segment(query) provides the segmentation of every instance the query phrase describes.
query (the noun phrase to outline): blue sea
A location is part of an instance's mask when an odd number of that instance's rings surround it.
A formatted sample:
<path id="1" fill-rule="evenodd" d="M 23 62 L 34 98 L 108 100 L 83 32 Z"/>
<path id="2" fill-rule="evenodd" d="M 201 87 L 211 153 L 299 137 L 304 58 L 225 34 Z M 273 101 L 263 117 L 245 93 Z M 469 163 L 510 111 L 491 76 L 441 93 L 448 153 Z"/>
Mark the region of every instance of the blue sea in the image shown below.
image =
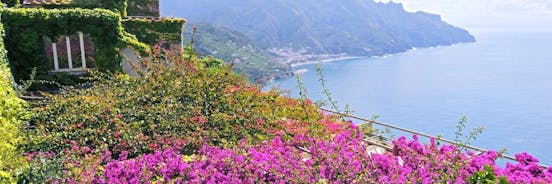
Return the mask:
<path id="1" fill-rule="evenodd" d="M 471 145 L 494 150 L 508 148 L 508 154 L 527 152 L 540 159 L 542 164 L 552 165 L 552 31 L 524 30 L 473 29 L 472 33 L 478 42 L 441 47 L 417 49 L 404 53 L 381 57 L 341 60 L 322 64 L 323 73 L 333 97 L 344 107 L 346 103 L 355 111 L 355 115 L 366 117 L 379 116 L 379 121 L 435 135 L 442 135 L 446 138 L 453 139 L 458 120 L 464 116 L 468 117 L 467 128 L 485 127 L 485 131 Z M 301 75 L 307 89 L 308 96 L 313 99 L 325 99 L 315 65 L 302 65 L 294 69 L 307 71 Z M 298 97 L 297 83 L 295 79 L 291 78 L 274 82 L 269 86 L 276 86 L 288 90 L 290 96 Z"/>

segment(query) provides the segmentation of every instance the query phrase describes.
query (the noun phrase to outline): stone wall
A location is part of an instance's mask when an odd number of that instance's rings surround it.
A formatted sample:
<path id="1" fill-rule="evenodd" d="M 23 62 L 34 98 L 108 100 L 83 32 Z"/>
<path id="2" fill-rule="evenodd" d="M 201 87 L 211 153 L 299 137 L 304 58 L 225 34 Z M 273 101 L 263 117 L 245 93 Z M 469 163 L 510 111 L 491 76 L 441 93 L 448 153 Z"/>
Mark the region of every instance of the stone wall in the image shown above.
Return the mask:
<path id="1" fill-rule="evenodd" d="M 159 0 L 128 0 L 127 15 L 130 16 L 143 16 L 160 17 L 160 15 Z"/>

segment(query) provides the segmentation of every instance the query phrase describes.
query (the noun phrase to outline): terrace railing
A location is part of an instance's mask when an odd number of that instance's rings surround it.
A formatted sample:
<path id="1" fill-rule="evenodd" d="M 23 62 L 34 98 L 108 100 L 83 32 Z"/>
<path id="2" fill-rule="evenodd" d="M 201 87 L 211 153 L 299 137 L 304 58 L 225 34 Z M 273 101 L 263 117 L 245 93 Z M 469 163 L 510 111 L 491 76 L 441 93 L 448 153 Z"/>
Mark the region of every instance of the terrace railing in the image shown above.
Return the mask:
<path id="1" fill-rule="evenodd" d="M 363 122 L 362 124 L 368 124 L 372 126 L 377 125 L 393 130 L 399 131 L 404 133 L 416 135 L 420 137 L 424 137 L 429 139 L 433 139 L 439 142 L 451 144 L 456 146 L 460 148 L 465 148 L 465 149 L 474 151 L 480 154 L 487 152 L 489 150 L 482 148 L 466 144 L 458 143 L 460 142 L 450 140 L 437 136 L 435 136 L 417 131 L 404 128 L 395 125 L 384 123 L 371 119 L 361 117 L 349 114 L 346 114 L 323 108 L 318 108 L 322 111 L 341 116 L 349 118 Z M 391 143 L 392 139 L 383 135 L 376 135 L 372 134 L 367 136 L 364 142 L 389 150 L 392 148 Z M 516 158 L 512 156 L 503 153 L 499 153 L 501 158 L 508 160 L 517 162 Z M 541 164 L 540 166 L 544 168 L 548 168 Z"/>

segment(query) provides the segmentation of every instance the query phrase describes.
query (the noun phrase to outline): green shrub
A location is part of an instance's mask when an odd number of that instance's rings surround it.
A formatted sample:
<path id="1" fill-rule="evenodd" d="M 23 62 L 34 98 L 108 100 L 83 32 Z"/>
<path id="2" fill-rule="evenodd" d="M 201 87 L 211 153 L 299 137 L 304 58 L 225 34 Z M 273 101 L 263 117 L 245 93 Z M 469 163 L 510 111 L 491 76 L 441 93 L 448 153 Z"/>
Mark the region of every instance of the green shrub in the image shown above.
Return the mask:
<path id="1" fill-rule="evenodd" d="M 123 21 L 123 25 L 126 31 L 132 34 L 137 35 L 138 40 L 147 44 L 153 45 L 158 44 L 160 40 L 167 43 L 176 44 L 180 44 L 182 40 L 182 34 L 183 28 L 185 21 L 184 19 L 170 18 L 159 19 L 161 20 L 137 19 L 128 19 Z"/>
<path id="2" fill-rule="evenodd" d="M 127 8 L 128 4 L 127 1 L 129 0 L 64 0 L 67 2 L 65 3 L 59 4 L 43 5 L 42 7 L 51 9 L 54 8 L 81 8 L 92 9 L 99 8 L 111 10 L 117 12 L 122 16 L 126 16 L 127 14 Z"/>
<path id="3" fill-rule="evenodd" d="M 21 139 L 19 131 L 20 125 L 28 116 L 25 102 L 17 97 L 13 88 L 14 84 L 12 80 L 12 76 L 6 62 L 6 51 L 3 42 L 3 40 L 0 36 L 0 183 L 13 183 L 16 176 L 22 172 L 24 168 L 24 166 L 21 153 L 18 151 L 17 146 L 21 143 Z M 0 23 L 0 32 L 3 32 L 3 27 Z"/>
<path id="4" fill-rule="evenodd" d="M 9 7 L 13 7 L 20 4 L 20 0 L 3 0 L 1 1 L 4 5 L 5 4 Z"/>
<path id="5" fill-rule="evenodd" d="M 17 147 L 22 141 L 19 129 L 22 122 L 27 116 L 26 108 L 27 104 L 22 100 L 16 97 L 9 69 L 5 63 L 0 62 L 0 138 L 0 183 L 11 183 L 17 175 L 21 173 L 24 167 L 22 155 L 18 150 Z"/>
<path id="6" fill-rule="evenodd" d="M 110 75 L 104 74 L 93 74 L 95 82 L 88 89 L 74 89 L 68 88 L 59 94 L 50 96 L 47 105 L 34 108 L 35 115 L 30 123 L 36 128 L 29 130 L 32 144 L 27 145 L 28 151 L 53 151 L 57 153 L 83 146 L 96 150 L 108 149 L 115 155 L 127 150 L 131 156 L 152 152 L 161 148 L 186 145 L 186 152 L 194 152 L 204 144 L 218 145 L 224 147 L 232 147 L 245 137 L 253 144 L 270 138 L 277 134 L 291 134 L 286 129 L 292 120 L 301 120 L 305 122 L 299 131 L 305 131 L 322 136 L 328 136 L 325 129 L 318 125 L 321 115 L 313 105 L 304 105 L 293 99 L 281 96 L 278 91 L 261 92 L 257 87 L 251 86 L 242 78 L 232 73 L 231 69 L 224 66 L 205 67 L 205 63 L 213 64 L 218 62 L 207 58 L 202 60 L 194 59 L 190 62 L 179 55 L 162 54 L 155 57 L 154 61 L 145 64 L 144 72 L 140 78 L 134 78 L 121 74 Z"/>

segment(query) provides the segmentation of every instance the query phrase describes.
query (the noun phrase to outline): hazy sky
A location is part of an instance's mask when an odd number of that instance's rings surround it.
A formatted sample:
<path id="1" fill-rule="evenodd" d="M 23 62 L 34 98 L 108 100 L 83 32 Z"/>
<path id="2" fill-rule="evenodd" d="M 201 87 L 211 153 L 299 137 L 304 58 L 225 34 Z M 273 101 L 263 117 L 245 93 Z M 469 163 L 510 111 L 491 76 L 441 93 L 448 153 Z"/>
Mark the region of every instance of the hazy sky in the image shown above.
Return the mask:
<path id="1" fill-rule="evenodd" d="M 552 0 L 393 0 L 391 1 L 404 3 L 405 8 L 409 11 L 417 11 L 421 10 L 442 15 L 443 19 L 448 22 L 462 27 L 471 28 L 493 27 L 498 28 L 507 28 L 518 29 L 522 28 L 535 29 L 552 29 Z M 388 2 L 392 0 L 377 0 L 375 1 Z"/>

